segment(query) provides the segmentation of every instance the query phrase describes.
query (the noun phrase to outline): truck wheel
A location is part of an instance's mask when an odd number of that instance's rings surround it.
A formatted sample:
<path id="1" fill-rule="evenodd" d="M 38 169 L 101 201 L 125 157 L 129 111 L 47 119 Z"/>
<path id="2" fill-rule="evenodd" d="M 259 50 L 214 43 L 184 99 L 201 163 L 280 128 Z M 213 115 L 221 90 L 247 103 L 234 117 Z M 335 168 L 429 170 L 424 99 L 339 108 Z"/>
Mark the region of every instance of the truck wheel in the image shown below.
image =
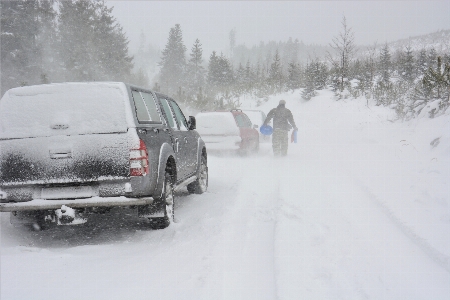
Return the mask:
<path id="1" fill-rule="evenodd" d="M 162 229 L 167 227 L 174 222 L 174 203 L 175 197 L 174 197 L 172 177 L 171 177 L 170 173 L 166 172 L 165 177 L 162 195 L 161 199 L 159 199 L 161 202 L 162 208 L 164 212 L 164 217 L 149 218 L 150 226 L 154 229 Z"/>
<path id="2" fill-rule="evenodd" d="M 190 183 L 187 187 L 188 192 L 191 194 L 195 193 L 196 194 L 201 194 L 205 192 L 206 192 L 208 185 L 208 170 L 206 157 L 202 156 L 201 161 L 198 177 L 194 182 Z"/>

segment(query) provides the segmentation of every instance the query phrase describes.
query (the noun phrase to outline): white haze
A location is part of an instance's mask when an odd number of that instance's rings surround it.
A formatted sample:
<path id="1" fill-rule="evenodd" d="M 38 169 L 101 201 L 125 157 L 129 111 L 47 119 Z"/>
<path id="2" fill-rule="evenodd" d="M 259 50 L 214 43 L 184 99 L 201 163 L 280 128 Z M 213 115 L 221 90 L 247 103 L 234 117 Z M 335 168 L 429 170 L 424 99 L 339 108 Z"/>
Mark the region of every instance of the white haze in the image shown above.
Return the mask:
<path id="1" fill-rule="evenodd" d="M 162 49 L 166 43 L 170 28 L 177 24 L 181 25 L 185 45 L 189 50 L 195 39 L 199 38 L 207 55 L 214 50 L 226 52 L 229 48 L 229 34 L 232 29 L 236 30 L 236 45 L 243 44 L 249 47 L 256 45 L 261 41 L 285 41 L 290 37 L 297 38 L 307 44 L 316 44 L 327 45 L 339 32 L 342 15 L 346 16 L 348 25 L 354 29 L 356 44 L 369 45 L 375 42 L 382 43 L 450 28 L 450 1 L 107 1 L 108 6 L 114 6 L 113 14 L 124 29 L 130 41 L 131 50 L 138 48 L 141 31 L 146 35 L 147 42 Z"/>

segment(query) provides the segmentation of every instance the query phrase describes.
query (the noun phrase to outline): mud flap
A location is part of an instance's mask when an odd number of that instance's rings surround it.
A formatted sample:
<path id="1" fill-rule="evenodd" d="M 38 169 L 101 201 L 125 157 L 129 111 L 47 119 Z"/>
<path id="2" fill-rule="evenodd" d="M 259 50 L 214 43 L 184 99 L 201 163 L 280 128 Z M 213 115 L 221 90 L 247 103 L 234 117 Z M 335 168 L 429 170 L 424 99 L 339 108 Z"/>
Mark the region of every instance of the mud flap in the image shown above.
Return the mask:
<path id="1" fill-rule="evenodd" d="M 162 203 L 153 203 L 153 204 L 141 206 L 138 207 L 138 217 L 145 218 L 157 218 L 164 217 L 165 215 L 164 207 Z"/>

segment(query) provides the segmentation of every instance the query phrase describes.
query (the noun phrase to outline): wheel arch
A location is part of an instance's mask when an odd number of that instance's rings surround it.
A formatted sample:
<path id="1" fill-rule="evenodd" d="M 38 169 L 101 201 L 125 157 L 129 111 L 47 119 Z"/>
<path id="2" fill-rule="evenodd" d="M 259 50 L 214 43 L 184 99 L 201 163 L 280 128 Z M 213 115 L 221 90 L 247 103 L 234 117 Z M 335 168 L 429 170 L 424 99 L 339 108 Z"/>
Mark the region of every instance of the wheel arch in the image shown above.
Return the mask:
<path id="1" fill-rule="evenodd" d="M 169 144 L 166 143 L 162 145 L 160 152 L 158 171 L 158 177 L 156 187 L 154 194 L 157 199 L 161 195 L 163 188 L 165 177 L 166 170 L 170 173 L 174 184 L 177 179 L 177 175 L 176 166 L 177 162 L 172 148 Z"/>

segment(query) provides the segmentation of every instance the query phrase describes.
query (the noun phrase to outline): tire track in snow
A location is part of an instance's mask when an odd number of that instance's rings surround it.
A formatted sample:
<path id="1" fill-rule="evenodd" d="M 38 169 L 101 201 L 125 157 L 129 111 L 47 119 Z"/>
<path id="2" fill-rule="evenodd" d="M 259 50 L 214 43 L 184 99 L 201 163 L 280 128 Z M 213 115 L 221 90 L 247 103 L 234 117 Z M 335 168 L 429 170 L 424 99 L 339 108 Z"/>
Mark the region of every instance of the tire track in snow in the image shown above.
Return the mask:
<path id="1" fill-rule="evenodd" d="M 219 298 L 230 299 L 252 299 L 259 300 L 264 299 L 271 300 L 276 299 L 276 290 L 274 273 L 274 229 L 277 180 L 273 180 L 267 175 L 271 172 L 261 165 L 259 159 L 251 157 L 245 159 L 230 157 L 225 160 L 219 157 L 211 157 L 211 166 L 219 170 L 223 170 L 233 176 L 221 176 L 217 178 L 220 182 L 211 186 L 210 193 L 227 202 L 222 204 L 222 214 L 214 222 L 217 229 L 212 237 L 209 233 L 208 244 L 203 254 L 204 258 L 201 268 L 202 280 L 199 284 L 202 288 L 200 299 L 210 299 L 215 296 Z M 217 278 L 223 278 L 219 282 Z M 211 178 L 216 175 L 211 174 Z"/>
<path id="2" fill-rule="evenodd" d="M 286 201 L 283 197 L 282 188 L 286 168 L 287 160 L 279 160 L 279 158 L 273 158 L 271 168 L 274 172 L 268 176 L 272 177 L 273 189 L 269 197 L 274 203 L 272 208 L 273 210 L 273 218 L 272 237 L 273 277 L 274 299 L 280 299 L 279 286 L 280 272 L 284 271 L 278 266 L 283 264 L 282 260 L 277 259 L 280 251 L 277 246 L 277 241 L 278 237 L 277 233 L 280 229 L 280 218 L 294 219 L 298 221 L 298 216 L 292 213 L 292 209 L 298 212 L 296 207 Z"/>
<path id="3" fill-rule="evenodd" d="M 443 268 L 450 274 L 450 257 L 444 254 L 437 250 L 432 246 L 424 239 L 414 232 L 414 230 L 405 224 L 391 211 L 387 205 L 380 200 L 378 198 L 367 186 L 358 179 L 354 178 L 355 181 L 358 187 L 368 195 L 369 199 L 379 207 L 383 213 L 387 216 L 389 220 L 397 226 L 403 234 L 407 237 L 438 265 Z"/>

